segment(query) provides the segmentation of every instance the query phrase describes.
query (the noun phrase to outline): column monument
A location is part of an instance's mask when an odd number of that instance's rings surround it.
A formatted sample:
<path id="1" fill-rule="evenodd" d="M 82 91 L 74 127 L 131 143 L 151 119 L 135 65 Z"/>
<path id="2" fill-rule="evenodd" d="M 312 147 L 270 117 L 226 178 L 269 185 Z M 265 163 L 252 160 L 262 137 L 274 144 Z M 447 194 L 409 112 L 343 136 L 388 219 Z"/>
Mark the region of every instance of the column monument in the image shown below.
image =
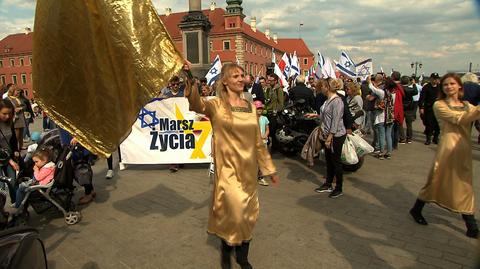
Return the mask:
<path id="1" fill-rule="evenodd" d="M 192 74 L 200 78 L 205 76 L 210 67 L 210 56 L 209 49 L 208 34 L 211 28 L 211 24 L 208 18 L 203 13 L 201 9 L 201 0 L 189 0 L 189 11 L 187 15 L 185 15 L 179 25 L 178 25 L 182 32 L 183 48 L 183 53 L 185 58 L 192 63 Z"/>

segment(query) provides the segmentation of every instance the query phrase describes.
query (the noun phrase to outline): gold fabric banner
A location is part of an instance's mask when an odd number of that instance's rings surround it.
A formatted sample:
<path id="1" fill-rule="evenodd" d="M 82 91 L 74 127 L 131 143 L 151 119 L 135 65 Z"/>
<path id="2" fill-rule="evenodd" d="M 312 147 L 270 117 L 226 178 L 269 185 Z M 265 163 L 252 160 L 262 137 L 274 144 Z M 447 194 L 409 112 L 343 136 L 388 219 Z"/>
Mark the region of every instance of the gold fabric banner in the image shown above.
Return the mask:
<path id="1" fill-rule="evenodd" d="M 169 78 L 181 69 L 183 62 L 182 56 L 175 48 L 171 39 L 150 0 L 37 0 L 33 46 L 33 89 L 35 98 L 47 114 L 60 126 L 72 134 L 81 144 L 94 153 L 105 157 L 114 151 L 123 139 L 127 137 L 141 108 L 167 84 Z"/>

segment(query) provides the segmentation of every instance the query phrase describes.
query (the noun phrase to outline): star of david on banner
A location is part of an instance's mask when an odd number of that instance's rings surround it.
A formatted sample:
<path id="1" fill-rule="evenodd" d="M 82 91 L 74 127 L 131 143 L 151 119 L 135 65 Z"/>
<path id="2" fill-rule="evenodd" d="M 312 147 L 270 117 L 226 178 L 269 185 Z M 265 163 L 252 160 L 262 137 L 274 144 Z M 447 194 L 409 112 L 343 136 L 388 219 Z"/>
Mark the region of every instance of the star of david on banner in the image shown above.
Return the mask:
<path id="1" fill-rule="evenodd" d="M 154 129 L 155 125 L 159 124 L 159 120 L 156 116 L 156 111 L 150 111 L 144 108 L 142 108 L 142 109 L 139 115 L 138 114 L 138 119 L 139 119 L 141 124 L 141 128 L 150 127 L 150 128 Z M 147 120 L 149 116 L 151 120 L 149 123 Z"/>

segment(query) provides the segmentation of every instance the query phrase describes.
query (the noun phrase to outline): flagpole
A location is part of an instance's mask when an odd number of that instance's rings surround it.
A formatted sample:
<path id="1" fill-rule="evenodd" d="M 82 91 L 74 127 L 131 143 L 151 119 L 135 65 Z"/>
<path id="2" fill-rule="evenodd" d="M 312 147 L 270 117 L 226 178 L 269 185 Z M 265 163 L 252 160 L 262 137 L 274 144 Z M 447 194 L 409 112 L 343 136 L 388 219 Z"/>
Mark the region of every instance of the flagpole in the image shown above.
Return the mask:
<path id="1" fill-rule="evenodd" d="M 299 39 L 301 39 L 301 27 L 303 26 L 303 22 L 300 22 L 299 25 L 299 31 L 298 29 L 299 35 Z"/>

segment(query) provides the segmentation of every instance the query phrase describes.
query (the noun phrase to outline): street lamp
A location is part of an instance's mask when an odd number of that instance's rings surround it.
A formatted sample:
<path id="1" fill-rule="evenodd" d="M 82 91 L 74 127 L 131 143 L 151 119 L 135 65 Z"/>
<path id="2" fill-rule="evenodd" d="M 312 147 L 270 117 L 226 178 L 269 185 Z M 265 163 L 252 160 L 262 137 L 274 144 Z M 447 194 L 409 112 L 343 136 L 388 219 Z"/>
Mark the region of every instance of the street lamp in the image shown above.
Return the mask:
<path id="1" fill-rule="evenodd" d="M 416 78 L 417 76 L 418 67 L 420 69 L 421 69 L 423 65 L 421 62 L 414 61 L 416 62 L 413 62 L 410 64 L 412 69 L 415 67 L 415 72 L 414 74 Z"/>

